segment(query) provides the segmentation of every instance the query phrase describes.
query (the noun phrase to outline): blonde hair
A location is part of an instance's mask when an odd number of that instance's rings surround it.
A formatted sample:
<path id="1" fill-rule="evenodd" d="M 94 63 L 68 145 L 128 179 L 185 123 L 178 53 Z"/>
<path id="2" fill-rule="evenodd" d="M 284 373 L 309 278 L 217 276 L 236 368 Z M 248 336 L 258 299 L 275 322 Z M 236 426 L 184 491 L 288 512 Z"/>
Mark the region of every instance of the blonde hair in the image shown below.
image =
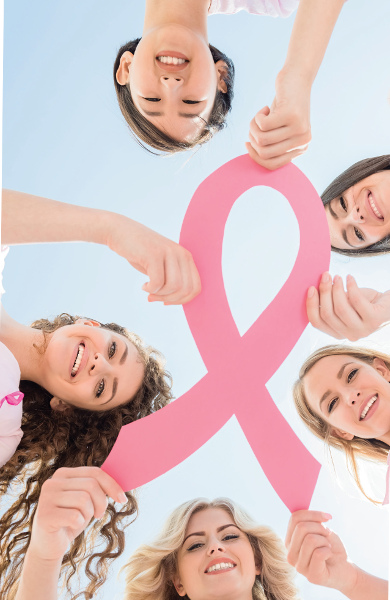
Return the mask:
<path id="1" fill-rule="evenodd" d="M 126 581 L 125 600 L 181 600 L 171 580 L 177 574 L 177 560 L 178 552 L 184 542 L 185 534 L 190 518 L 196 513 L 209 508 L 219 508 L 225 510 L 232 516 L 235 523 L 247 536 L 253 549 L 256 564 L 260 565 L 261 573 L 256 578 L 252 593 L 253 600 L 297 600 L 297 589 L 293 581 L 295 570 L 287 563 L 285 547 L 279 537 L 268 527 L 256 524 L 242 508 L 231 500 L 226 498 L 220 498 L 210 501 L 201 497 L 180 505 L 170 516 L 157 539 L 152 544 L 140 546 L 125 565 Z"/>
<path id="2" fill-rule="evenodd" d="M 364 439 L 356 436 L 351 440 L 344 439 L 334 434 L 331 425 L 319 414 L 312 409 L 308 402 L 304 387 L 304 378 L 314 365 L 323 358 L 334 355 L 346 355 L 371 365 L 375 358 L 382 359 L 390 370 L 390 356 L 383 353 L 365 348 L 337 345 L 329 345 L 316 351 L 309 356 L 301 367 L 298 378 L 293 387 L 293 395 L 295 406 L 301 419 L 312 433 L 324 441 L 329 446 L 345 452 L 347 467 L 361 492 L 372 502 L 378 503 L 366 494 L 361 483 L 359 475 L 359 469 L 356 458 L 360 457 L 372 461 L 386 462 L 388 457 L 389 445 L 377 439 Z"/>

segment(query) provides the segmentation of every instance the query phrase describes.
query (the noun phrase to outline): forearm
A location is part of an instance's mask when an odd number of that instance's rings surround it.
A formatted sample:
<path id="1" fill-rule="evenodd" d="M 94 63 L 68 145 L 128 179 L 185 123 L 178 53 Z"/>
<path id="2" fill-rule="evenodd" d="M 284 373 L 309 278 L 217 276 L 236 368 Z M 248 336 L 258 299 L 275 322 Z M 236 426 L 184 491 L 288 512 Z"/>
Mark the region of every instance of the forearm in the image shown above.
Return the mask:
<path id="1" fill-rule="evenodd" d="M 3 190 L 2 199 L 2 216 L 1 239 L 3 244 L 8 245 L 37 243 L 81 241 L 105 244 L 108 227 L 113 213 L 107 211 L 77 206 L 10 190 Z"/>
<path id="2" fill-rule="evenodd" d="M 300 0 L 290 40 L 286 60 L 281 73 L 292 71 L 303 80 L 312 85 L 322 61 L 333 30 L 345 0 Z"/>
<path id="3" fill-rule="evenodd" d="M 57 594 L 58 582 L 62 560 L 45 560 L 41 559 L 28 549 L 25 557 L 20 581 L 16 595 L 15 600 L 57 600 Z"/>
<path id="4" fill-rule="evenodd" d="M 351 600 L 388 600 L 388 583 L 387 581 L 374 576 L 364 571 L 357 567 L 355 567 L 356 571 L 356 579 L 354 585 L 349 589 L 342 589 L 342 587 L 338 588 L 345 596 Z"/>

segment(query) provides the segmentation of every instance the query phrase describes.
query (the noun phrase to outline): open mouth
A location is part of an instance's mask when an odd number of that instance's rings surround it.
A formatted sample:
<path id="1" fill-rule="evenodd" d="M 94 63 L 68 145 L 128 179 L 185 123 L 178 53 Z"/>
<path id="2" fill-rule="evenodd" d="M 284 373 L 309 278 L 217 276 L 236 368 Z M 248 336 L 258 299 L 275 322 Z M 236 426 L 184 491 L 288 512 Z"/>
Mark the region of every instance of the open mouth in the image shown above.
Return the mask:
<path id="1" fill-rule="evenodd" d="M 366 417 L 369 412 L 371 408 L 374 404 L 378 398 L 378 395 L 374 395 L 365 406 L 361 413 L 360 418 L 360 420 L 362 420 Z"/>
<path id="2" fill-rule="evenodd" d="M 371 192 L 369 192 L 368 195 L 368 202 L 372 211 L 376 217 L 380 220 L 384 220 L 384 217 L 380 211 L 374 200 L 373 196 Z"/>
<path id="3" fill-rule="evenodd" d="M 184 54 L 178 52 L 172 51 L 160 51 L 156 56 L 156 60 L 160 67 L 165 70 L 174 72 L 179 71 L 186 69 L 190 61 Z"/>
<path id="4" fill-rule="evenodd" d="M 156 58 L 160 63 L 171 65 L 171 64 L 176 65 L 182 65 L 187 63 L 190 61 L 180 58 L 178 58 L 170 56 L 160 56 Z"/>
<path id="5" fill-rule="evenodd" d="M 77 375 L 83 356 L 84 355 L 85 347 L 84 343 L 80 343 L 78 349 L 75 361 L 74 362 L 71 372 L 71 376 L 74 377 Z"/>
<path id="6" fill-rule="evenodd" d="M 223 571 L 228 571 L 233 569 L 237 566 L 234 563 L 230 562 L 221 562 L 210 566 L 207 570 L 206 568 L 205 573 L 217 573 Z"/>

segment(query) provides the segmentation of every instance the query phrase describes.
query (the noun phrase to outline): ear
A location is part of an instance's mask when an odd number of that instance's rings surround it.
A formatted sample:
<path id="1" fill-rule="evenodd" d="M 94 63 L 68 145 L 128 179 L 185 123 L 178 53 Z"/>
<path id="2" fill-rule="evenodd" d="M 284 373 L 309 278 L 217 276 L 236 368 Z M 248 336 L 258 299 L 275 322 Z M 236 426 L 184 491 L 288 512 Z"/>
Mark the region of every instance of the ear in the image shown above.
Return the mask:
<path id="1" fill-rule="evenodd" d="M 333 435 L 336 437 L 338 437 L 345 440 L 350 441 L 354 438 L 354 435 L 346 432 L 342 430 L 334 428 L 332 428 L 331 433 Z"/>
<path id="2" fill-rule="evenodd" d="M 74 324 L 82 324 L 95 327 L 101 327 L 101 324 L 95 320 L 83 318 L 79 318 L 81 319 L 77 319 Z"/>
<path id="3" fill-rule="evenodd" d="M 378 358 L 374 358 L 372 365 L 382 376 L 388 380 L 389 380 L 390 371 L 383 360 Z"/>
<path id="4" fill-rule="evenodd" d="M 179 596 L 184 597 L 186 594 L 186 592 L 182 583 L 181 582 L 179 575 L 175 575 L 172 579 L 173 584 Z"/>
<path id="5" fill-rule="evenodd" d="M 217 75 L 217 89 L 223 93 L 227 93 L 227 85 L 225 81 L 223 81 L 227 78 L 228 74 L 228 67 L 225 61 L 221 60 L 218 60 L 215 64 L 216 71 Z"/>
<path id="6" fill-rule="evenodd" d="M 130 51 L 125 51 L 122 55 L 120 61 L 119 67 L 116 73 L 116 79 L 119 85 L 126 85 L 129 81 L 129 74 L 130 66 L 134 56 Z"/>
<path id="7" fill-rule="evenodd" d="M 255 571 L 256 575 L 260 575 L 261 573 L 261 567 L 260 565 L 256 563 L 255 566 L 256 567 Z"/>
<path id="8" fill-rule="evenodd" d="M 52 409 L 60 412 L 64 412 L 64 413 L 70 410 L 70 406 L 65 402 L 57 397 L 53 397 L 50 402 L 50 405 Z"/>

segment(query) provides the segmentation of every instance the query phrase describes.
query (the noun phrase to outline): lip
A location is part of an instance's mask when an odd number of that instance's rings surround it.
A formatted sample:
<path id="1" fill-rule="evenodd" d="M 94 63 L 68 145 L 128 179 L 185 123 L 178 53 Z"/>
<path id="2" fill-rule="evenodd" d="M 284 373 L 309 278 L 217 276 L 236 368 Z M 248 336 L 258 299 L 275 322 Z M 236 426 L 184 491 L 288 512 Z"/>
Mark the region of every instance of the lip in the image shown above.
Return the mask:
<path id="1" fill-rule="evenodd" d="M 71 380 L 73 380 L 78 376 L 85 366 L 88 360 L 89 354 L 87 348 L 86 343 L 84 340 L 80 340 L 82 341 L 78 342 L 72 354 L 70 368 L 70 372 L 69 370 Z M 72 376 L 71 373 L 77 354 L 80 343 L 84 345 L 84 351 L 82 359 L 78 370 L 76 374 L 77 375 Z"/>
<path id="2" fill-rule="evenodd" d="M 365 400 L 361 405 L 359 411 L 359 422 L 364 422 L 370 418 L 375 412 L 377 409 L 380 400 L 378 394 L 373 394 Z M 374 396 L 377 396 L 377 399 L 369 410 L 367 414 L 364 418 L 365 419 L 361 419 L 361 415 L 363 411 L 367 405 Z"/>
<path id="3" fill-rule="evenodd" d="M 181 53 L 173 51 L 162 51 L 157 54 L 155 58 L 155 61 L 158 67 L 164 72 L 177 72 L 185 70 L 189 65 L 190 61 L 189 61 L 188 57 Z M 171 64 L 164 64 L 157 60 L 160 56 L 169 56 L 174 58 L 183 59 L 189 62 L 177 65 Z"/>
<path id="4" fill-rule="evenodd" d="M 221 557 L 217 559 L 214 559 L 208 563 L 204 571 L 205 575 L 212 575 L 226 572 L 232 570 L 231 568 L 219 569 L 221 570 L 210 572 L 212 573 L 207 573 L 207 570 L 211 567 L 217 564 L 225 563 L 229 563 L 235 567 L 237 566 L 235 562 L 231 559 L 227 557 Z"/>
<path id="5" fill-rule="evenodd" d="M 377 200 L 372 193 L 373 192 L 370 192 L 371 198 L 377 209 L 383 216 L 382 218 L 377 216 L 373 210 L 373 209 L 370 203 L 369 192 L 367 191 L 365 200 L 366 208 L 369 212 L 370 216 L 371 214 L 377 222 L 382 223 L 384 222 L 384 217 L 383 212 Z"/>

